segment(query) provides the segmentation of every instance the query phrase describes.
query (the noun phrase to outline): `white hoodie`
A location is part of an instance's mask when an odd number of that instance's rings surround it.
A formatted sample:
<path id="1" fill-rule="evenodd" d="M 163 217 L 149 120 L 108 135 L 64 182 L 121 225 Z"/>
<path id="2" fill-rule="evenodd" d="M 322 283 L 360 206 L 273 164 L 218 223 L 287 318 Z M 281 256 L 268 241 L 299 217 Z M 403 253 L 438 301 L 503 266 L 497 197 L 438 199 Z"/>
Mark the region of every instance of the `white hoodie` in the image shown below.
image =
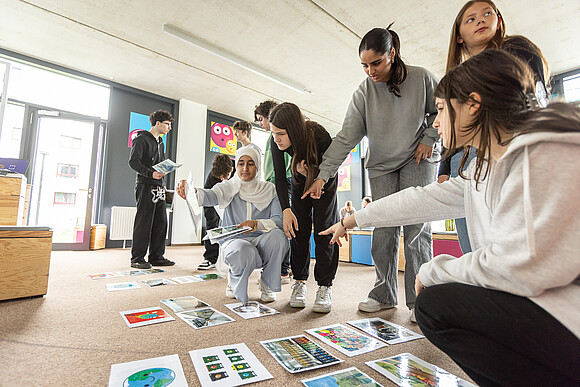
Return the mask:
<path id="1" fill-rule="evenodd" d="M 504 155 L 494 164 L 488 178 L 476 188 L 474 181 L 457 177 L 440 184 L 434 183 L 422 188 L 410 188 L 371 203 L 363 210 L 357 211 L 354 216 L 360 227 L 382 227 L 404 225 L 465 216 L 473 252 L 464 255 L 459 259 L 443 253 L 420 267 L 419 276 L 425 286 L 454 282 L 494 289 L 529 298 L 549 313 L 580 338 L 580 174 L 577 169 L 580 152 L 580 132 L 560 133 L 541 132 L 518 136 L 510 145 Z M 467 177 L 472 176 L 475 169 L 475 159 L 468 168 Z"/>

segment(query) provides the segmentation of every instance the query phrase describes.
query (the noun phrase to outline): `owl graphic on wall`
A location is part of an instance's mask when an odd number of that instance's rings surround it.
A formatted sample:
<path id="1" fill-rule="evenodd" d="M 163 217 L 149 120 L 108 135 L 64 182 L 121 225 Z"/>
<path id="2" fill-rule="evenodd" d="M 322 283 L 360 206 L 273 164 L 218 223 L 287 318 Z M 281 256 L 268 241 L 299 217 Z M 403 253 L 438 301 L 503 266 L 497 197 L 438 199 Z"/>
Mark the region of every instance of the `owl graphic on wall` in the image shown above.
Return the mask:
<path id="1" fill-rule="evenodd" d="M 237 148 L 237 141 L 234 134 L 233 129 L 229 126 L 221 124 L 215 122 L 211 122 L 210 135 L 210 151 L 218 153 L 222 153 L 230 155 L 235 155 Z"/>
<path id="2" fill-rule="evenodd" d="M 337 190 L 338 192 L 349 191 L 351 190 L 351 179 L 350 177 L 351 173 L 351 169 L 350 165 L 346 165 L 348 166 L 341 166 L 338 170 L 338 185 Z"/>

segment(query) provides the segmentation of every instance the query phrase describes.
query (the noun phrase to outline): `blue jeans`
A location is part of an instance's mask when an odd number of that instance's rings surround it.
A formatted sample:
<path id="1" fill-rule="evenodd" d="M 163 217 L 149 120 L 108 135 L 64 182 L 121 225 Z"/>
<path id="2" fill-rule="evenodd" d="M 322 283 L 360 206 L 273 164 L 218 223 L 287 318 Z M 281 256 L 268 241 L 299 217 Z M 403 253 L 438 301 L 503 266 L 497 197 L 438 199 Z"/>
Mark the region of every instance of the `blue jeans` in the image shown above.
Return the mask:
<path id="1" fill-rule="evenodd" d="M 458 218 L 460 219 L 455 219 L 456 229 L 460 246 L 463 253 L 468 253 L 472 251 L 471 247 L 465 218 Z M 451 177 L 457 177 L 459 174 L 459 168 L 460 162 L 464 154 L 463 150 L 452 156 L 450 162 L 450 167 Z M 475 148 L 471 148 L 469 158 L 465 165 L 463 170 L 465 170 L 470 162 L 475 156 Z"/>
<path id="2" fill-rule="evenodd" d="M 374 287 L 367 296 L 386 305 L 397 306 L 399 241 L 400 237 L 400 227 L 387 227 L 385 228 L 375 228 L 373 232 L 371 251 L 375 266 L 376 276 Z M 416 276 L 421 265 L 432 258 L 432 239 L 430 223 L 419 224 L 403 226 L 404 236 L 405 270 L 405 286 L 406 304 L 409 308 L 413 308 L 416 296 L 414 285 Z M 425 186 L 436 181 L 437 165 L 423 160 L 416 166 L 414 158 L 410 162 L 397 171 L 375 177 L 370 179 L 371 190 L 374 201 L 410 187 Z"/>

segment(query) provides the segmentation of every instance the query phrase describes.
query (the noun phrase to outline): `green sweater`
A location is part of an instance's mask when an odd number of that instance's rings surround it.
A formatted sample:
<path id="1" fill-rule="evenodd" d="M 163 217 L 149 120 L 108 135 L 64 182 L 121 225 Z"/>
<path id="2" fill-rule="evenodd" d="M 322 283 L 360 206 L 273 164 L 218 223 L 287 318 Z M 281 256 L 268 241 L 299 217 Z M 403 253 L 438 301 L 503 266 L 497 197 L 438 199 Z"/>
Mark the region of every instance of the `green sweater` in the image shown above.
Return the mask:
<path id="1" fill-rule="evenodd" d="M 269 182 L 275 183 L 274 167 L 273 166 L 272 153 L 270 149 L 271 139 L 272 135 L 271 132 L 266 144 L 266 148 L 264 156 L 264 179 Z M 292 157 L 288 153 L 284 152 L 284 155 L 286 167 L 286 178 L 291 178 L 291 161 Z"/>

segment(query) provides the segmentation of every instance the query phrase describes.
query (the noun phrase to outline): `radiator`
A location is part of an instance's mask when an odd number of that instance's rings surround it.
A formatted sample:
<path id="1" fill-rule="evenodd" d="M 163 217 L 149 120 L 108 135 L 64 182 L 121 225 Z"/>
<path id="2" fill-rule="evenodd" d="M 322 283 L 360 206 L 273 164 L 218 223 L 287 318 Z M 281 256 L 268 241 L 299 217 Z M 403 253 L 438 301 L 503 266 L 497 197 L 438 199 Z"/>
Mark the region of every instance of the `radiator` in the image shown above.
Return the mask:
<path id="1" fill-rule="evenodd" d="M 125 248 L 125 241 L 133 239 L 133 229 L 136 212 L 136 207 L 129 207 L 113 206 L 111 209 L 111 219 L 109 240 L 123 240 L 123 248 Z M 167 219 L 169 220 L 170 213 L 172 210 L 168 208 L 167 211 Z M 168 226 L 166 238 L 169 236 L 169 228 Z"/>
<path id="2" fill-rule="evenodd" d="M 136 207 L 127 207 L 113 206 L 111 209 L 111 220 L 109 240 L 132 240 L 133 228 L 136 211 Z"/>

